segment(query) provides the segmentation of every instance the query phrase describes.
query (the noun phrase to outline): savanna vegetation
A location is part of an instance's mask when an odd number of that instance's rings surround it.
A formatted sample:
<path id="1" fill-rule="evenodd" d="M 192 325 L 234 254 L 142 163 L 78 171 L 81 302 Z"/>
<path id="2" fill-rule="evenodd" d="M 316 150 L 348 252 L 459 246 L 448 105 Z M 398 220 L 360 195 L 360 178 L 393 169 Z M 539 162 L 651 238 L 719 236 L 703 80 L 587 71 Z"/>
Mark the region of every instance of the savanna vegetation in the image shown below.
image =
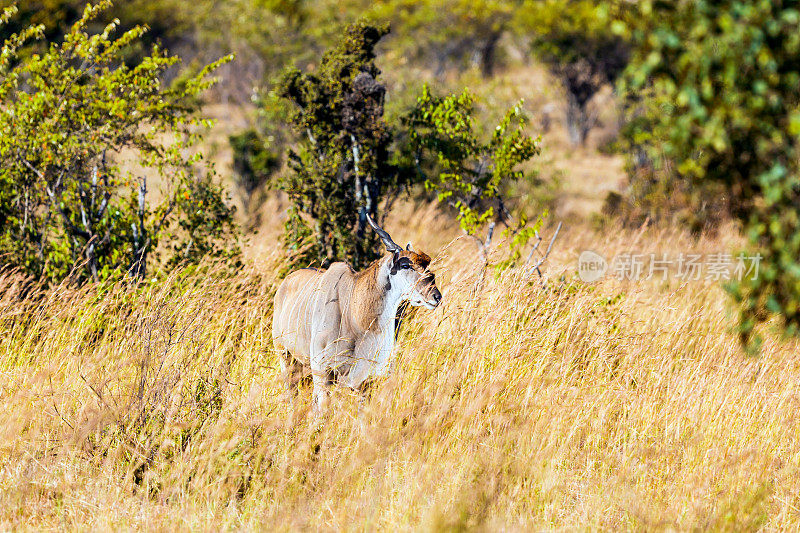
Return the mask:
<path id="1" fill-rule="evenodd" d="M 797 529 L 800 505 L 800 445 L 797 432 L 799 287 L 798 178 L 800 6 L 793 2 L 586 2 L 582 0 L 178 1 L 4 0 L 0 23 L 0 444 L 0 529 L 296 530 L 510 530 L 549 529 L 724 530 Z M 289 413 L 271 337 L 272 298 L 282 277 L 295 268 L 344 260 L 361 269 L 382 254 L 379 240 L 365 223 L 369 214 L 396 238 L 428 253 L 445 300 L 436 310 L 408 310 L 398 333 L 397 363 L 362 405 L 357 394 L 338 388 L 324 417 L 314 416 L 307 387 Z M 607 259 L 606 275 L 588 280 L 577 259 L 587 249 Z M 738 270 L 736 256 L 749 258 L 751 269 Z"/>

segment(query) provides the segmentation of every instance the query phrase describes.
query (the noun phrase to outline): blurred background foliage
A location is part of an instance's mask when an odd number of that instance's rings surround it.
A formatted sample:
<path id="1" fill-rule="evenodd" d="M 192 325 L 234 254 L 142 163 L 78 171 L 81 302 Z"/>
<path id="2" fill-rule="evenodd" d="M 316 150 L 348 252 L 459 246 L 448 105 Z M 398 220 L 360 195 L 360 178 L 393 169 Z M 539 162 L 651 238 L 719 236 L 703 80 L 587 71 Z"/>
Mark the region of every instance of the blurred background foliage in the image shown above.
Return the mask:
<path id="1" fill-rule="evenodd" d="M 763 255 L 762 273 L 757 279 L 729 285 L 729 290 L 741 304 L 741 334 L 755 349 L 760 341 L 751 334 L 756 323 L 775 313 L 782 317 L 787 333 L 796 334 L 800 323 L 800 185 L 798 178 L 798 137 L 800 125 L 800 3 L 761 1 L 717 1 L 639 2 L 623 15 L 634 50 L 630 65 L 619 87 L 627 105 L 627 124 L 622 143 L 631 155 L 630 172 L 633 195 L 629 202 L 644 215 L 680 199 L 680 219 L 698 229 L 727 215 L 739 220 L 755 252 Z"/>
<path id="2" fill-rule="evenodd" d="M 800 324 L 800 199 L 798 195 L 800 16 L 796 1 L 719 1 L 451 0 L 194 0 L 122 0 L 95 21 L 97 31 L 117 17 L 122 31 L 143 24 L 150 30 L 124 50 L 123 61 L 134 65 L 158 42 L 183 59 L 160 76 L 164 84 L 181 83 L 218 58 L 235 52 L 237 60 L 218 66 L 219 83 L 204 94 L 201 103 L 246 108 L 247 124 L 225 136 L 232 153 L 234 180 L 250 215 L 256 213 L 267 191 L 280 187 L 289 194 L 324 190 L 314 180 L 329 181 L 339 168 L 332 164 L 371 137 L 365 164 L 415 199 L 431 200 L 442 195 L 434 180 L 476 155 L 479 165 L 490 161 L 495 125 L 502 129 L 511 98 L 497 98 L 507 78 L 523 71 L 514 65 L 540 65 L 554 80 L 555 106 L 541 106 L 526 114 L 526 103 L 519 104 L 520 144 L 501 155 L 513 163 L 498 186 L 483 174 L 479 182 L 510 197 L 506 209 L 542 213 L 558 196 L 552 187 L 563 170 L 541 174 L 547 159 L 538 158 L 537 135 L 548 132 L 557 116 L 564 116 L 567 149 L 583 153 L 596 129 L 609 132 L 591 146 L 622 155 L 626 160 L 625 179 L 606 196 L 603 223 L 683 225 L 696 234 L 713 231 L 726 221 L 735 221 L 750 240 L 750 252 L 764 256 L 764 275 L 755 282 L 728 287 L 742 307 L 742 338 L 751 343 L 754 324 L 776 314 L 782 317 L 787 332 L 796 333 Z M 351 94 L 356 75 L 363 70 L 383 89 L 378 112 L 383 133 L 349 137 L 340 108 L 330 116 L 302 114 L 307 91 L 323 98 L 305 102 L 322 108 Z M 33 24 L 43 24 L 45 37 L 19 55 L 41 51 L 45 41 L 59 42 L 83 10 L 82 0 L 26 0 L 0 36 L 5 38 Z M 470 131 L 471 153 L 454 162 L 441 152 L 424 162 L 413 159 L 435 145 L 434 134 L 448 122 L 431 123 L 423 110 L 444 106 L 449 119 L 469 108 L 468 119 L 478 126 Z M 345 64 L 323 60 L 324 52 L 340 48 L 346 29 L 356 22 L 392 30 L 374 44 L 374 58 L 349 65 L 341 78 L 331 69 Z M 328 128 L 327 169 L 308 177 L 309 130 Z M 488 219 L 481 209 L 468 225 L 502 221 L 496 206 Z M 474 191 L 460 179 L 445 185 L 444 195 Z M 319 262 L 356 251 L 350 245 L 315 256 Z M 364 226 L 350 217 L 344 225 L 338 243 Z M 297 239 L 308 237 L 307 223 L 295 218 Z M 426 176 L 396 180 L 397 173 L 416 170 Z M 345 194 L 342 205 L 361 206 Z"/>

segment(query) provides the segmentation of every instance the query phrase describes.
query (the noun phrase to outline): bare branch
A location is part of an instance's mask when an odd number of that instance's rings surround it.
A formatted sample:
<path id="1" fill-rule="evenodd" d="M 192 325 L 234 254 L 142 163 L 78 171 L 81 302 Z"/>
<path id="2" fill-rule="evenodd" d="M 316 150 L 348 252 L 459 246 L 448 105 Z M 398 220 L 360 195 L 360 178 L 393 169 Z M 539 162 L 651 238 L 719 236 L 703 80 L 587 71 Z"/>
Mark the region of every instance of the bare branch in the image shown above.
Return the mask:
<path id="1" fill-rule="evenodd" d="M 68 229 L 74 234 L 88 240 L 91 237 L 89 233 L 76 227 L 72 222 L 56 200 L 54 191 L 48 186 L 45 176 L 37 169 L 31 165 L 28 161 L 23 158 L 19 157 L 20 161 L 40 178 L 44 183 L 45 189 L 51 202 L 51 206 L 58 211 Z M 60 176 L 56 184 L 56 188 L 61 180 Z"/>
<path id="2" fill-rule="evenodd" d="M 484 251 L 486 252 L 491 244 L 492 239 L 494 230 L 496 225 L 494 221 L 489 224 L 489 226 L 487 232 L 487 236 L 485 241 L 483 245 Z"/>
<path id="3" fill-rule="evenodd" d="M 539 247 L 542 241 L 542 237 L 536 232 L 537 241 L 533 247 L 532 248 L 524 264 L 525 266 L 529 263 L 532 258 L 534 253 Z"/>
<path id="4" fill-rule="evenodd" d="M 560 221 L 557 227 L 543 256 L 539 259 L 535 265 L 528 270 L 529 273 L 535 270 L 539 275 L 541 279 L 543 277 L 541 271 L 539 267 L 545 262 L 548 257 L 554 243 L 557 237 L 562 226 Z"/>

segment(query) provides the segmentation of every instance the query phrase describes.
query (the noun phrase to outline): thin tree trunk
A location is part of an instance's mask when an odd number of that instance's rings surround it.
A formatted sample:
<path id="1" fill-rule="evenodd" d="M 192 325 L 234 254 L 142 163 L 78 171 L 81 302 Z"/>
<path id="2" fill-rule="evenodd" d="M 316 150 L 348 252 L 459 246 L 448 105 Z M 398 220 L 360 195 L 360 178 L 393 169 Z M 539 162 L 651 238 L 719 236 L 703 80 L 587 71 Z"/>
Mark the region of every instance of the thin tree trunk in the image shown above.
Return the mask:
<path id="1" fill-rule="evenodd" d="M 497 53 L 497 45 L 501 36 L 501 32 L 493 32 L 488 38 L 482 47 L 480 53 L 480 65 L 482 76 L 485 78 L 490 78 L 493 76 L 496 63 Z"/>
<path id="2" fill-rule="evenodd" d="M 568 134 L 570 142 L 573 146 L 583 145 L 585 141 L 587 132 L 585 126 L 586 123 L 585 110 L 578 102 L 574 95 L 568 92 L 567 99 L 567 110 L 566 117 Z"/>

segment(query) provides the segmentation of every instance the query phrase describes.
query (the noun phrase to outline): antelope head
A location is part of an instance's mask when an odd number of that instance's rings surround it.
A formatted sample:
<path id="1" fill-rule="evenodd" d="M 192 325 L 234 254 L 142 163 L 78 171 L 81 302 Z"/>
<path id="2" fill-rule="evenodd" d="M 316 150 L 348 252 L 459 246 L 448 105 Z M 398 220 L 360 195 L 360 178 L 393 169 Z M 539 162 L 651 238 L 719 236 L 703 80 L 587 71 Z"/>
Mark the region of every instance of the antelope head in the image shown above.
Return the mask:
<path id="1" fill-rule="evenodd" d="M 409 243 L 405 250 L 396 244 L 385 230 L 379 227 L 368 214 L 367 219 L 370 225 L 381 239 L 391 257 L 389 259 L 389 281 L 391 285 L 399 287 L 403 295 L 403 299 L 408 300 L 412 306 L 423 306 L 429 309 L 435 309 L 441 302 L 442 296 L 435 283 L 435 276 L 429 269 L 431 258 L 423 252 L 415 252 Z"/>

